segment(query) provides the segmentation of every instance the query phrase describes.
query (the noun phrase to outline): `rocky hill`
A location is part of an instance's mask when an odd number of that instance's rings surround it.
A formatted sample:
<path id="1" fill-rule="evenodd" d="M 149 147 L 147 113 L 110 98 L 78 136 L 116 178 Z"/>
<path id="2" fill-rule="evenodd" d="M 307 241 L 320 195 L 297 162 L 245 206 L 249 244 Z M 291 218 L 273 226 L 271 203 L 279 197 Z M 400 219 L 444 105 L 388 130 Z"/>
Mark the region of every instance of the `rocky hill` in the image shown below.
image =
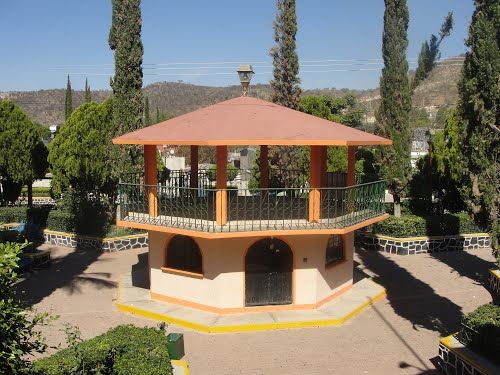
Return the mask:
<path id="1" fill-rule="evenodd" d="M 149 97 L 151 114 L 154 120 L 157 107 L 161 112 L 174 116 L 188 112 L 198 108 L 231 98 L 239 96 L 241 92 L 240 86 L 218 87 L 201 86 L 178 82 L 158 82 L 145 87 L 144 92 Z M 461 65 L 454 63 L 448 65 L 445 60 L 437 66 L 426 80 L 416 89 L 413 100 L 414 107 L 425 108 L 429 113 L 434 113 L 442 106 L 454 106 L 458 98 L 457 83 L 460 75 Z M 32 119 L 44 125 L 62 124 L 64 120 L 64 109 L 65 89 L 50 89 L 36 91 L 14 92 L 0 92 L 0 99 L 10 98 L 22 106 Z M 380 101 L 378 89 L 367 90 L 332 89 L 322 89 L 306 90 L 303 95 L 317 94 L 338 96 L 350 93 L 356 96 L 367 112 L 367 119 L 369 123 Z M 269 85 L 251 85 L 251 95 L 264 99 L 269 99 L 271 91 Z M 101 102 L 111 95 L 110 90 L 92 91 L 92 100 Z M 73 103 L 75 107 L 83 102 L 83 91 L 73 91 Z"/>

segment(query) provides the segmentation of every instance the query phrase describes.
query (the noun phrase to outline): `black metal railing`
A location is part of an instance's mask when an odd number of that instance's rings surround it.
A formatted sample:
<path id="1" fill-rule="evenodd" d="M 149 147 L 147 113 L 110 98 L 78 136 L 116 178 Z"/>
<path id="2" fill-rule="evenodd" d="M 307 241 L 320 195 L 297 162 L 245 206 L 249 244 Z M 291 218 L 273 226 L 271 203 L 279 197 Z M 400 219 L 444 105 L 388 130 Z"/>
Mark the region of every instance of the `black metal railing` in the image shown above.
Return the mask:
<path id="1" fill-rule="evenodd" d="M 194 188 L 175 186 L 120 183 L 119 200 L 119 219 L 125 221 L 211 232 L 306 229 L 315 228 L 344 228 L 383 214 L 385 210 L 384 197 L 386 184 L 383 180 L 349 187 L 312 189 L 308 187 L 293 188 L 245 189 L 232 189 Z M 217 192 L 224 193 L 227 203 L 225 212 L 216 209 Z"/>

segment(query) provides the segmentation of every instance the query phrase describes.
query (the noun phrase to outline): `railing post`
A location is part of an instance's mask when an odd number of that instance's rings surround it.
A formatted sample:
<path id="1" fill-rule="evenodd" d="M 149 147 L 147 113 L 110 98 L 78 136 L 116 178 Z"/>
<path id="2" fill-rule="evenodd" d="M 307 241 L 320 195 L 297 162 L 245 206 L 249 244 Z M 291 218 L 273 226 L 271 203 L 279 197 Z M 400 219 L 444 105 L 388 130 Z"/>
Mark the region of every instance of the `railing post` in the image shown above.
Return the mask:
<path id="1" fill-rule="evenodd" d="M 216 157 L 217 161 L 216 170 L 216 223 L 221 226 L 227 224 L 227 159 L 228 153 L 227 146 L 216 146 Z"/>
<path id="2" fill-rule="evenodd" d="M 155 217 L 158 215 L 157 198 L 157 173 L 156 156 L 157 150 L 156 145 L 144 145 L 144 167 L 145 183 L 147 187 L 146 191 L 148 206 L 148 211 L 149 215 Z"/>
<path id="3" fill-rule="evenodd" d="M 309 181 L 310 185 L 309 198 L 309 222 L 319 222 L 320 216 L 320 205 L 321 199 L 320 192 L 319 188 L 321 184 L 321 160 L 322 148 L 325 146 L 311 146 L 310 151 L 310 176 Z"/>

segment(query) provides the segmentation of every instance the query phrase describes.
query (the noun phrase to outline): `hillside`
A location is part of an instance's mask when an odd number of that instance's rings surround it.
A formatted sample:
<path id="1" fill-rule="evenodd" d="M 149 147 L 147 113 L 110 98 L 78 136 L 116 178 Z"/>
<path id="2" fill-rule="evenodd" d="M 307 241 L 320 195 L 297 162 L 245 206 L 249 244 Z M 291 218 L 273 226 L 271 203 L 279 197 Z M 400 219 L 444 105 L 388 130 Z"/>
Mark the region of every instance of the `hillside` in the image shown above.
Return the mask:
<path id="1" fill-rule="evenodd" d="M 158 82 L 145 87 L 144 92 L 150 98 L 151 115 L 154 120 L 157 106 L 161 112 L 174 116 L 205 106 L 240 95 L 241 91 L 240 86 L 219 87 L 200 86 L 179 82 Z M 440 106 L 454 106 L 458 97 L 457 87 L 461 66 L 457 65 L 448 65 L 444 63 L 437 66 L 430 75 L 416 90 L 413 102 L 414 107 L 425 108 L 428 112 L 435 113 Z M 48 90 L 17 92 L 0 92 L 0 99 L 10 98 L 22 106 L 32 119 L 44 125 L 62 124 L 64 120 L 64 109 L 65 89 L 50 89 Z M 327 95 L 338 96 L 350 93 L 356 96 L 367 112 L 367 119 L 369 123 L 380 100 L 378 89 L 366 90 L 332 89 L 316 89 L 304 91 L 304 95 Z M 250 95 L 265 99 L 269 99 L 271 91 L 269 85 L 252 85 Z M 92 100 L 101 102 L 111 95 L 111 91 L 107 90 L 92 91 Z M 83 102 L 83 91 L 73 91 L 73 103 L 75 107 Z"/>

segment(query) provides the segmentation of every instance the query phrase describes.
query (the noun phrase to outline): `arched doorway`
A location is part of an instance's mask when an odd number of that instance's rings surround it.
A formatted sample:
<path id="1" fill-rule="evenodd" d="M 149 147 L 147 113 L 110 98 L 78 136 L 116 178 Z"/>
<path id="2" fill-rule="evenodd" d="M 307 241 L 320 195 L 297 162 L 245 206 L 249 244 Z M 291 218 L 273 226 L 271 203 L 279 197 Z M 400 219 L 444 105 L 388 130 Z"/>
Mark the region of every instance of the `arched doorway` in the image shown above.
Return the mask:
<path id="1" fill-rule="evenodd" d="M 249 249 L 245 257 L 245 306 L 269 305 L 292 304 L 292 286 L 293 254 L 289 246 L 284 242 L 278 239 L 272 238 L 265 238 L 254 243 Z"/>

